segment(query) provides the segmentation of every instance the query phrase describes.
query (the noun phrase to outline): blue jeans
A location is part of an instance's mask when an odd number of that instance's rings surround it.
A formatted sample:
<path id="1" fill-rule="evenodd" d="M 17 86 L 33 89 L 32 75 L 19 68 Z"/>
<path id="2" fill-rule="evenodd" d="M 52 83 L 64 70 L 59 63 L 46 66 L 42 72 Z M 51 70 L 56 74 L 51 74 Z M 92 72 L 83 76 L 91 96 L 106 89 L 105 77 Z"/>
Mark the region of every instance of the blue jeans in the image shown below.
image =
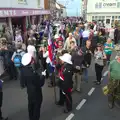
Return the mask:
<path id="1" fill-rule="evenodd" d="M 83 72 L 84 78 L 87 83 L 88 81 L 88 69 L 86 67 Z"/>
<path id="2" fill-rule="evenodd" d="M 86 41 L 88 40 L 88 37 L 84 37 L 86 38 L 83 38 L 82 43 L 82 47 L 86 45 Z"/>

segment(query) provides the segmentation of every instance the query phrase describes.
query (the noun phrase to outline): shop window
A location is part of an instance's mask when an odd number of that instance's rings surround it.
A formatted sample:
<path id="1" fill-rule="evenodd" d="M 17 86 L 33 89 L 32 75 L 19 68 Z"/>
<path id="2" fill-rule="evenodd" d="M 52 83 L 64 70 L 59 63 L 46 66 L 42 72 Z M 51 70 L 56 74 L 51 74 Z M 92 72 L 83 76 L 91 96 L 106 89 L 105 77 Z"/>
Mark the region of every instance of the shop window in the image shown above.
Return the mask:
<path id="1" fill-rule="evenodd" d="M 101 8 L 102 8 L 102 2 L 100 2 L 98 7 Z"/>
<path id="2" fill-rule="evenodd" d="M 99 20 L 103 19 L 101 18 L 103 17 L 99 16 Z"/>
<path id="3" fill-rule="evenodd" d="M 106 19 L 106 24 L 110 24 L 110 19 Z"/>
<path id="4" fill-rule="evenodd" d="M 104 20 L 105 19 L 105 15 L 104 17 L 103 15 L 101 19 Z"/>
<path id="5" fill-rule="evenodd" d="M 22 4 L 26 4 L 27 2 L 27 0 L 18 0 L 18 3 Z"/>
<path id="6" fill-rule="evenodd" d="M 95 16 L 95 19 L 99 18 L 97 17 L 99 16 Z"/>
<path id="7" fill-rule="evenodd" d="M 120 2 L 117 3 L 117 8 L 120 8 Z"/>
<path id="8" fill-rule="evenodd" d="M 114 20 L 114 16 L 112 16 L 112 20 Z"/>
<path id="9" fill-rule="evenodd" d="M 98 8 L 99 7 L 97 2 L 95 5 L 95 8 Z"/>

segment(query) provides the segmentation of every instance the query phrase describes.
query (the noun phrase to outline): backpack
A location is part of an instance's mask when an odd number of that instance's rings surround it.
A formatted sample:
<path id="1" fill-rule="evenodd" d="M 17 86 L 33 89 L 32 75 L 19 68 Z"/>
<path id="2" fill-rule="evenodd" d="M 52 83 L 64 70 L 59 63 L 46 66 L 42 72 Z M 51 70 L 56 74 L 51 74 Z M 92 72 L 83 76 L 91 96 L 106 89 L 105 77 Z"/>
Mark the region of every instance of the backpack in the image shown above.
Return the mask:
<path id="1" fill-rule="evenodd" d="M 18 52 L 16 52 L 16 54 L 13 60 L 15 67 L 21 67 L 22 66 L 21 59 L 22 61 L 22 57 L 21 53 L 22 51 Z"/>

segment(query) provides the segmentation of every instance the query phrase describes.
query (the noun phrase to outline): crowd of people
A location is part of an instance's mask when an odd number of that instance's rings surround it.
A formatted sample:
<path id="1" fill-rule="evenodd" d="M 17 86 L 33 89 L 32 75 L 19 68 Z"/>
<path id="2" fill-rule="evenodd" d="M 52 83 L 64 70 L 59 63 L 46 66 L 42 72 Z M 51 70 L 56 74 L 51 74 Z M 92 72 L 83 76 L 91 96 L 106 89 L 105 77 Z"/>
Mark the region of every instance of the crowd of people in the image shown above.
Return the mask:
<path id="1" fill-rule="evenodd" d="M 48 21 L 44 22 L 44 30 L 40 30 L 41 27 L 38 29 L 34 26 L 28 30 L 27 39 L 24 39 L 21 34 L 21 30 L 16 29 L 15 33 L 15 37 L 13 37 L 9 34 L 6 38 L 6 33 L 10 33 L 5 25 L 4 29 L 7 31 L 0 39 L 0 60 L 2 61 L 0 64 L 1 69 L 0 73 L 1 77 L 3 76 L 6 71 L 9 76 L 9 80 L 19 80 L 21 88 L 27 88 L 28 98 L 28 102 L 29 120 L 39 120 L 40 116 L 40 110 L 42 102 L 42 88 L 47 78 L 49 81 L 48 87 L 53 87 L 57 86 L 59 89 L 59 101 L 56 101 L 56 105 L 65 106 L 64 113 L 69 113 L 72 109 L 72 92 L 78 91 L 80 94 L 82 85 L 81 87 L 82 78 L 87 84 L 89 80 L 88 73 L 88 69 L 91 65 L 91 61 L 94 61 L 95 65 L 96 81 L 95 79 L 94 84 L 99 85 L 101 84 L 102 72 L 105 66 L 109 66 L 109 79 L 110 79 L 109 83 L 108 88 L 110 88 L 109 93 L 109 99 L 110 97 L 109 104 L 113 104 L 113 100 L 111 103 L 111 99 L 115 99 L 114 94 L 120 92 L 119 88 L 120 84 L 119 79 L 120 81 L 120 73 L 119 69 L 120 63 L 120 57 L 119 53 L 114 61 L 110 62 L 110 58 L 113 50 L 119 39 L 119 30 L 116 25 L 115 30 L 111 29 L 110 31 L 106 31 L 104 27 L 98 26 L 97 22 L 91 23 L 82 21 L 82 19 L 78 18 L 66 19 L 60 20 L 56 26 L 55 21 Z M 2 85 L 1 83 L 0 98 L 0 109 L 2 106 Z M 1 113 L 0 115 L 0 120 L 4 120 Z M 49 46 L 49 41 L 50 41 L 52 46 Z M 43 23 L 39 25 L 40 27 Z"/>

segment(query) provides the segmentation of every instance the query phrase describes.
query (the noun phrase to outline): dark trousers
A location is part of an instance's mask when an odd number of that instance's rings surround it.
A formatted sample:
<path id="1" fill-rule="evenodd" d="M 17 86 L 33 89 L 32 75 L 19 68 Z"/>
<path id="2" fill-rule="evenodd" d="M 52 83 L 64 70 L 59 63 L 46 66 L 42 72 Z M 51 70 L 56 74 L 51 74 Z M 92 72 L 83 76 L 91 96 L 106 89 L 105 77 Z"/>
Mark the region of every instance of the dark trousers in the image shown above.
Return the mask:
<path id="1" fill-rule="evenodd" d="M 102 77 L 102 74 L 103 66 L 101 66 L 97 64 L 95 64 L 95 69 L 97 81 L 100 82 Z"/>
<path id="2" fill-rule="evenodd" d="M 106 55 L 108 63 L 110 60 L 111 54 L 107 54 L 109 55 Z"/>
<path id="3" fill-rule="evenodd" d="M 29 116 L 29 120 L 39 120 L 40 118 L 40 113 L 41 103 L 43 103 L 39 100 L 32 102 L 28 100 L 28 106 Z"/>
<path id="4" fill-rule="evenodd" d="M 20 80 L 21 75 L 20 68 L 16 68 L 17 76 L 17 80 Z"/>
<path id="5" fill-rule="evenodd" d="M 71 92 L 66 92 L 64 91 L 65 94 L 64 95 L 62 90 L 60 90 L 60 102 L 59 100 L 60 103 L 65 105 L 65 107 L 68 111 L 72 110 L 72 99 Z"/>
<path id="6" fill-rule="evenodd" d="M 13 63 L 10 63 L 7 67 L 7 72 L 10 78 L 11 79 L 15 78 L 15 80 L 17 76 L 17 72 L 15 67 Z"/>
<path id="7" fill-rule="evenodd" d="M 0 92 L 0 118 L 2 118 L 2 111 L 1 110 L 3 97 L 3 92 Z"/>

